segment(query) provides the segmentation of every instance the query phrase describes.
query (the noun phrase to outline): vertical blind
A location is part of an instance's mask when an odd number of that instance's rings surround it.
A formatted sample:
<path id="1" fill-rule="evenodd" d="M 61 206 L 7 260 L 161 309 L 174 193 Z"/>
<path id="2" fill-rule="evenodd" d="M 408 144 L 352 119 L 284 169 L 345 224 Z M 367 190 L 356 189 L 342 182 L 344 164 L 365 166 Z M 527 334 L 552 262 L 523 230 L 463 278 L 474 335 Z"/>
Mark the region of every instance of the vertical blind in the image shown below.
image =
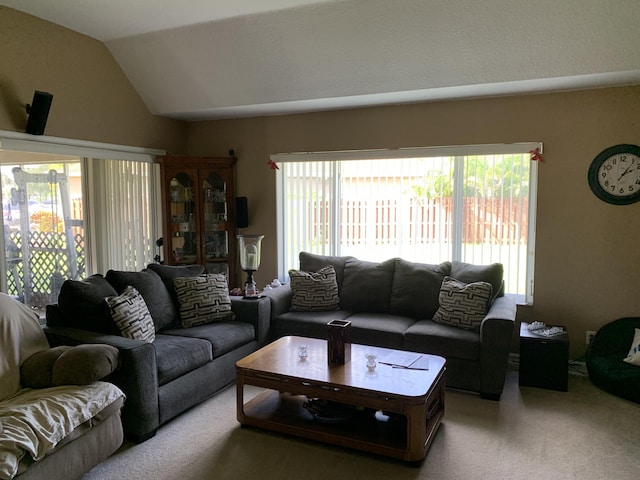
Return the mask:
<path id="1" fill-rule="evenodd" d="M 156 213 L 159 209 L 156 185 L 159 174 L 159 168 L 157 164 L 133 161 L 94 159 L 84 159 L 84 165 L 88 174 L 83 177 L 87 180 L 85 206 L 89 213 L 86 217 L 88 229 L 91 233 L 88 237 L 91 243 L 88 249 L 91 254 L 91 264 L 87 270 L 97 273 L 105 273 L 108 269 L 132 271 L 138 271 L 145 268 L 147 264 L 153 262 L 155 243 L 158 233 L 158 222 Z"/>
<path id="2" fill-rule="evenodd" d="M 437 263 L 448 260 L 458 260 L 475 264 L 504 263 L 506 290 L 522 302 L 532 302 L 532 294 L 535 217 L 535 162 L 531 162 L 529 151 L 542 146 L 538 143 L 530 144 L 494 145 L 400 150 L 273 155 L 272 160 L 280 162 L 281 172 L 278 182 L 279 275 L 284 278 L 289 269 L 298 267 L 298 252 L 303 251 L 326 255 L 352 255 L 364 260 L 381 261 L 395 257 L 423 263 Z"/>

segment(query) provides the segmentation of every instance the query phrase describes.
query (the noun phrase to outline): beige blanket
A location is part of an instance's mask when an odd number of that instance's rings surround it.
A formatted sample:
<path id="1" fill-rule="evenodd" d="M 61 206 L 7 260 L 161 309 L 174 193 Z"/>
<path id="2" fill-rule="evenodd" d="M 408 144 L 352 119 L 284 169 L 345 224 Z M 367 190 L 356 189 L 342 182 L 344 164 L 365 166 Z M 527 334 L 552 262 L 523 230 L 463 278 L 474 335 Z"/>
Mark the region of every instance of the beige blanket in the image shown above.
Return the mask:
<path id="1" fill-rule="evenodd" d="M 78 426 L 124 395 L 120 389 L 112 384 L 104 382 L 96 382 L 85 386 L 65 386 L 42 389 L 24 389 L 0 402 L 0 480 L 11 480 L 17 472 L 20 459 L 27 454 L 37 461 L 41 459 Z"/>

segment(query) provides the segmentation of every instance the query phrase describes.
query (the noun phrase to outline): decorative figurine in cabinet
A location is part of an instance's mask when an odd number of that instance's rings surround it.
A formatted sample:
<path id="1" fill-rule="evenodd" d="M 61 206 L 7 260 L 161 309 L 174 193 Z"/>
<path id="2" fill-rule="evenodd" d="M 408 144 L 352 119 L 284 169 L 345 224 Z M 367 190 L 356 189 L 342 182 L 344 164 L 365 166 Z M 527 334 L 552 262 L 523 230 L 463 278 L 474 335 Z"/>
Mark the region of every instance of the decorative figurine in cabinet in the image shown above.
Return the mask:
<path id="1" fill-rule="evenodd" d="M 204 264 L 206 273 L 223 273 L 227 276 L 229 287 L 235 286 L 235 244 L 236 232 L 235 221 L 234 166 L 236 159 L 232 157 L 203 157 L 161 156 L 157 159 L 161 166 L 163 217 L 163 262 L 168 265 Z"/>

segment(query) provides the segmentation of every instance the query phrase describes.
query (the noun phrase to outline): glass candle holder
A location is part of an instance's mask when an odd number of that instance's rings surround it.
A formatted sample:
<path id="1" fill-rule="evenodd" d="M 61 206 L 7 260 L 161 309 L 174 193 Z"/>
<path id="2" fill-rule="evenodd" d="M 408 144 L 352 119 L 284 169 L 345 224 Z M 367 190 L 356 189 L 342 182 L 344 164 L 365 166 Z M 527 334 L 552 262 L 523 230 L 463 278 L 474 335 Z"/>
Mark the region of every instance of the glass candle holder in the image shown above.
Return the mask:
<path id="1" fill-rule="evenodd" d="M 366 354 L 365 356 L 367 361 L 366 365 L 369 370 L 374 370 L 377 364 L 377 356 L 374 354 Z"/>

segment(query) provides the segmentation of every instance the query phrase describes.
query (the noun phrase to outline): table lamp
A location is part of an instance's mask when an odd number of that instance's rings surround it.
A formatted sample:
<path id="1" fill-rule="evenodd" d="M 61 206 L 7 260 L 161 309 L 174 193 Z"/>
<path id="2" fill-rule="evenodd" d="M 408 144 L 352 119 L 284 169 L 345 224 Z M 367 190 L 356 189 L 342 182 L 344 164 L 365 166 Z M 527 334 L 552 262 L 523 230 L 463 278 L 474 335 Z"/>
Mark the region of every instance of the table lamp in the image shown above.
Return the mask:
<path id="1" fill-rule="evenodd" d="M 253 278 L 253 273 L 260 267 L 261 249 L 261 242 L 265 235 L 237 235 L 239 246 L 239 252 L 241 267 L 247 274 L 247 279 L 245 283 L 245 298 L 256 298 L 258 295 L 256 284 Z"/>

